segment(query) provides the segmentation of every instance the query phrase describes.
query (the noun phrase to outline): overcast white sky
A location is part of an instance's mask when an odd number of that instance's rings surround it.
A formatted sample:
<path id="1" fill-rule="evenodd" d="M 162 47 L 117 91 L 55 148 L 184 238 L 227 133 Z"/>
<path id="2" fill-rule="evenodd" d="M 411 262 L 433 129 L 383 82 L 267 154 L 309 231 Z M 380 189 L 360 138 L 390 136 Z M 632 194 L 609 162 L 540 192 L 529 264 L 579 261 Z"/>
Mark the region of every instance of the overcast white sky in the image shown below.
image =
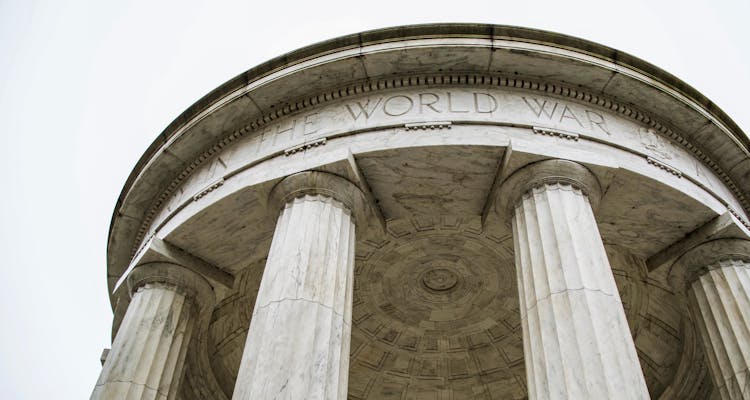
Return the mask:
<path id="1" fill-rule="evenodd" d="M 667 70 L 701 91 L 727 112 L 748 133 L 750 129 L 747 95 L 750 85 L 750 0 L 673 1 L 641 0 L 617 1 L 494 1 L 412 2 L 407 0 L 347 1 L 274 1 L 252 2 L 144 1 L 0 0 L 0 158 L 2 179 L 0 213 L 2 264 L 0 275 L 0 399 L 81 399 L 89 396 L 100 371 L 99 354 L 110 345 L 111 312 L 105 286 L 105 254 L 108 227 L 117 196 L 135 162 L 168 123 L 202 95 L 241 72 L 275 56 L 317 41 L 363 30 L 396 25 L 432 22 L 482 22 L 533 27 L 583 37 L 630 53 Z"/>

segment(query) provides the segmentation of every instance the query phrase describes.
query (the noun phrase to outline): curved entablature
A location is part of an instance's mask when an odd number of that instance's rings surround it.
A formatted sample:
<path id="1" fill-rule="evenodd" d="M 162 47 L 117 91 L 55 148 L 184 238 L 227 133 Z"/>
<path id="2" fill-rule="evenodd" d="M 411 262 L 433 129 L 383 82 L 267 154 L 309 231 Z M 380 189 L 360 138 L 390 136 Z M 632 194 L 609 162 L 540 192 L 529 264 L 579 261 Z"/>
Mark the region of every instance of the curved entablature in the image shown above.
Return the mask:
<path id="1" fill-rule="evenodd" d="M 205 160 L 227 161 L 217 155 L 242 142 L 257 146 L 256 156 L 243 159 L 238 172 L 267 158 L 301 151 L 337 137 L 397 126 L 407 130 L 448 129 L 457 125 L 523 127 L 536 133 L 574 140 L 581 138 L 623 148 L 644 157 L 648 163 L 703 188 L 743 221 L 747 208 L 745 171 L 750 167 L 747 138 L 735 124 L 704 97 L 674 77 L 645 62 L 600 45 L 554 33 L 518 28 L 484 25 L 450 24 L 394 28 L 353 35 L 301 49 L 254 68 L 216 89 L 177 118 L 149 148 L 126 183 L 113 216 L 108 251 L 110 289 L 140 247 L 175 208 L 175 199 L 191 196 L 196 200 L 224 183 L 220 180 L 209 182 L 197 192 L 187 188 L 201 169 L 210 169 Z"/>

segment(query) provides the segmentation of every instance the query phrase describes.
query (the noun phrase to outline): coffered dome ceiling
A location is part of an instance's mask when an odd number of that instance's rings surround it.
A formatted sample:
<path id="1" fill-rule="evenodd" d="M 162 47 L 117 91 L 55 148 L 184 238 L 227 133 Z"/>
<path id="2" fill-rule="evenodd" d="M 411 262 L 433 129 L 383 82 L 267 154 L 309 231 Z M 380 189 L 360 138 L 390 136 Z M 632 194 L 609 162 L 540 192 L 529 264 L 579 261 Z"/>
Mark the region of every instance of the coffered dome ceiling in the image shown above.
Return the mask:
<path id="1" fill-rule="evenodd" d="M 479 218 L 440 216 L 406 218 L 388 221 L 388 236 L 379 241 L 361 241 L 357 243 L 349 389 L 350 399 L 524 399 L 527 394 L 512 238 L 504 227 L 492 232 L 482 231 Z M 680 369 L 681 353 L 697 351 L 691 332 L 684 333 L 685 316 L 676 297 L 659 274 L 647 275 L 644 262 L 620 247 L 608 245 L 607 249 L 651 396 L 655 398 L 683 390 L 693 395 L 706 395 L 711 388 L 704 370 L 697 365 L 689 375 Z M 228 297 L 214 312 L 209 337 L 210 364 L 223 392 L 231 398 L 263 265 L 260 261 L 241 276 L 236 293 Z M 185 391 L 186 399 L 194 395 Z"/>

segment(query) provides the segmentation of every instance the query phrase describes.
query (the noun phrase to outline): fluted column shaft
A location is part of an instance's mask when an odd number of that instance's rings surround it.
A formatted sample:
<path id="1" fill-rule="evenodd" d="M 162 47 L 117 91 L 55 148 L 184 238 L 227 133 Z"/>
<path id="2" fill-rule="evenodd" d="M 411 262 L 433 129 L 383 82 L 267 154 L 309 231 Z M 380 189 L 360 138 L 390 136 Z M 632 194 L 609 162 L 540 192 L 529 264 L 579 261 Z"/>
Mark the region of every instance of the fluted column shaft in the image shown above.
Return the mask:
<path id="1" fill-rule="evenodd" d="M 559 179 L 560 167 L 570 167 L 570 161 L 565 164 L 552 164 L 539 171 L 559 174 L 526 186 L 512 208 L 512 221 L 529 399 L 649 399 L 648 392 L 621 301 L 587 194 L 569 179 Z M 584 168 L 575 164 L 573 170 Z"/>
<path id="2" fill-rule="evenodd" d="M 148 283 L 137 289 L 133 296 L 104 365 L 91 399 L 126 399 L 130 400 L 161 399 L 174 399 L 182 373 L 183 362 L 194 324 L 193 312 L 195 309 L 188 298 L 175 286 L 159 283 Z"/>
<path id="3" fill-rule="evenodd" d="M 256 302 L 233 396 L 233 400 L 259 399 L 346 399 L 347 390 L 352 301 L 355 239 L 355 225 L 349 208 L 334 198 L 320 194 L 304 194 L 287 201 L 279 217 Z"/>
<path id="4" fill-rule="evenodd" d="M 750 399 L 750 262 L 727 259 L 710 266 L 707 271 L 690 284 L 688 292 L 691 306 L 700 333 L 711 372 L 722 399 L 728 400 L 743 399 Z"/>

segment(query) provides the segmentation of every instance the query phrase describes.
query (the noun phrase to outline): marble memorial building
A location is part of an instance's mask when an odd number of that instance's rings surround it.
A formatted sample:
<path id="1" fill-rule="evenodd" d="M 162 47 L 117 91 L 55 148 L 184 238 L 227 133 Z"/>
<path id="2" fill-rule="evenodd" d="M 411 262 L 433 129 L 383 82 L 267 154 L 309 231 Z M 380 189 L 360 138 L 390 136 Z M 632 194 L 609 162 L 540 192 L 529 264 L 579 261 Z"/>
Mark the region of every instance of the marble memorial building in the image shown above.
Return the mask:
<path id="1" fill-rule="evenodd" d="M 750 141 L 735 123 L 704 96 L 674 76 L 640 59 L 592 42 L 539 30 L 476 24 L 434 24 L 368 31 L 319 43 L 273 59 L 230 80 L 195 103 L 160 134 L 135 166 L 116 204 L 109 233 L 107 279 L 114 315 L 112 348 L 107 353 L 91 399 L 435 399 L 750 399 L 750 156 Z"/>

